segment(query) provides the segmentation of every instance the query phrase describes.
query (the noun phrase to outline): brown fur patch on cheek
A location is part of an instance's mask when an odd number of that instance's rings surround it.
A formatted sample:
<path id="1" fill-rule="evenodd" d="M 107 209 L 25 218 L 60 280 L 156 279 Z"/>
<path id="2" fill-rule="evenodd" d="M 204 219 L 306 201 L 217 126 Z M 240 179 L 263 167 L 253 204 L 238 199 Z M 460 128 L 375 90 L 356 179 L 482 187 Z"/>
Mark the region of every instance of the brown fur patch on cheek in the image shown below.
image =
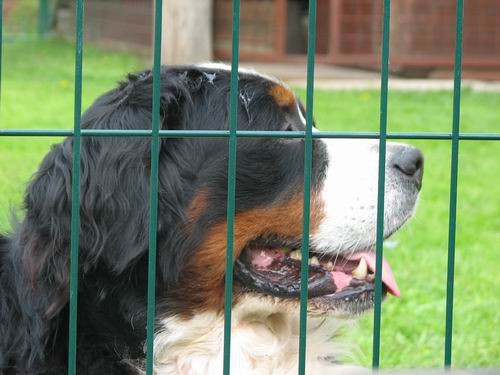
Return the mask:
<path id="1" fill-rule="evenodd" d="M 199 217 L 203 214 L 208 205 L 208 201 L 209 195 L 207 190 L 200 190 L 195 196 L 192 201 L 187 211 L 186 221 L 189 225 L 197 221 Z"/>
<path id="2" fill-rule="evenodd" d="M 290 107 L 294 105 L 295 101 L 295 96 L 291 90 L 286 87 L 282 85 L 277 84 L 272 87 L 269 91 L 269 93 L 276 103 L 281 107 Z"/>
<path id="3" fill-rule="evenodd" d="M 222 222 L 213 225 L 209 230 L 203 243 L 188 262 L 183 272 L 178 288 L 171 292 L 171 297 L 182 305 L 182 311 L 221 310 L 224 304 L 224 283 L 225 275 L 227 222 Z M 303 199 L 302 194 L 297 194 L 293 198 L 274 206 L 253 209 L 236 215 L 234 225 L 234 260 L 240 255 L 246 244 L 260 236 L 273 235 L 288 237 L 300 238 L 302 231 L 302 221 Z M 312 233 L 316 230 L 324 216 L 322 203 L 313 195 L 311 199 L 311 208 L 310 229 Z"/>

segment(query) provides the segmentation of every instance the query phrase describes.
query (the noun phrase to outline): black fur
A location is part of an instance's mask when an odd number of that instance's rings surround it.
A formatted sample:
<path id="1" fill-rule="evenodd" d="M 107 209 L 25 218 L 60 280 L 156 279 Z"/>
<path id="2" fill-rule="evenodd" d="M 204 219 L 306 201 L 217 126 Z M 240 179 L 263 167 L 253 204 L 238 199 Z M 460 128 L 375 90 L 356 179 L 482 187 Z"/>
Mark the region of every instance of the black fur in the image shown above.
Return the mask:
<path id="1" fill-rule="evenodd" d="M 126 361 L 141 361 L 144 357 L 143 349 L 146 323 L 147 253 L 148 248 L 150 141 L 142 137 L 87 137 L 82 140 L 81 157 L 81 228 L 80 232 L 78 330 L 78 374 L 119 374 L 136 373 Z M 24 202 L 26 216 L 11 236 L 0 236 L 0 374 L 66 374 L 68 322 L 72 140 L 67 139 L 53 148 L 43 161 L 28 187 Z M 159 172 L 158 263 L 157 292 L 159 315 L 175 314 L 184 307 L 181 301 L 169 300 L 168 291 L 176 288 L 186 260 L 193 256 L 207 229 L 213 223 L 225 219 L 227 182 L 227 139 L 191 138 L 187 139 L 162 139 Z M 237 187 L 236 206 L 238 212 L 284 199 L 302 188 L 303 140 L 239 139 L 237 153 Z M 194 67 L 162 68 L 161 79 L 161 129 L 228 129 L 229 71 Z M 82 126 L 86 129 L 151 129 L 152 74 L 146 71 L 129 77 L 114 90 L 100 97 L 82 117 Z M 267 93 L 275 83 L 256 75 L 240 74 L 239 130 L 304 130 L 296 108 L 280 108 Z M 209 205 L 188 233 L 185 229 L 186 210 L 196 193 L 203 189 L 208 192 Z M 319 184 L 326 166 L 324 150 L 320 142 L 315 142 L 313 184 Z M 205 73 L 215 74 L 215 79 L 209 79 Z"/>

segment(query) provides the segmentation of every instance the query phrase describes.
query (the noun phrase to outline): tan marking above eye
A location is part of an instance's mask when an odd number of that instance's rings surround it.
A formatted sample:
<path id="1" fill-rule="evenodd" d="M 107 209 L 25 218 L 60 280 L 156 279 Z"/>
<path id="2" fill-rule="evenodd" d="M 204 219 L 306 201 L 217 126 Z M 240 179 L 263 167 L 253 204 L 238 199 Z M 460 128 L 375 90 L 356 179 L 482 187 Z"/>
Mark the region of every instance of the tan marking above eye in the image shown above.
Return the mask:
<path id="1" fill-rule="evenodd" d="M 294 105 L 295 101 L 295 96 L 293 92 L 288 88 L 280 84 L 276 84 L 270 88 L 269 93 L 276 103 L 281 107 L 290 107 Z"/>

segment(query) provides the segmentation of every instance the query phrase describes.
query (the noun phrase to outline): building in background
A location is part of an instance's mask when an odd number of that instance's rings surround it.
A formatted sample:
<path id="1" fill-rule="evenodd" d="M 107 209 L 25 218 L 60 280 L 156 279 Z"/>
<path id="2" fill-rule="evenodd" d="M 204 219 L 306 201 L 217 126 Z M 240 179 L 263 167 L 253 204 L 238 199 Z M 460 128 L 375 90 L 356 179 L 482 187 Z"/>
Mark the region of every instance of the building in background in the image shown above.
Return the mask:
<path id="1" fill-rule="evenodd" d="M 451 73 L 454 59 L 455 9 L 456 0 L 400 0 L 392 2 L 391 31 L 391 68 L 393 72 L 411 76 L 445 76 Z M 379 67 L 383 0 L 318 0 L 317 33 L 317 61 L 323 63 L 359 67 L 375 70 Z M 164 4 L 163 61 L 167 63 L 184 63 L 213 60 L 228 60 L 231 54 L 232 0 L 166 0 Z M 307 48 L 308 0 L 241 0 L 240 57 L 242 61 L 270 62 L 305 61 Z M 154 9 L 154 0 L 86 0 L 85 36 L 89 40 L 107 47 L 130 49 L 149 56 L 152 50 Z M 475 0 L 465 2 L 463 63 L 465 77 L 500 79 L 500 0 Z M 73 1 L 57 0 L 60 5 L 55 22 L 61 35 L 71 35 L 73 27 Z M 15 5 L 16 0 L 4 0 L 4 6 L 10 10 Z"/>
<path id="2" fill-rule="evenodd" d="M 154 0 L 85 0 L 85 26 L 84 31 L 86 39 L 109 48 L 116 48 L 136 51 L 144 55 L 151 55 L 153 46 L 154 16 Z M 164 63 L 187 63 L 195 61 L 208 61 L 213 59 L 213 0 L 169 0 L 163 2 L 163 35 L 162 58 Z M 59 35 L 67 35 L 73 29 L 74 5 L 68 2 L 57 10 L 57 27 Z"/>
<path id="3" fill-rule="evenodd" d="M 413 76 L 444 75 L 451 73 L 454 61 L 456 0 L 400 0 L 392 2 L 391 27 L 391 71 Z M 377 69 L 380 63 L 380 50 L 382 26 L 382 10 L 383 0 L 318 0 L 316 53 L 318 62 Z M 241 18 L 241 59 L 256 61 L 285 61 L 304 60 L 307 48 L 307 0 L 243 0 Z M 500 0 L 476 0 L 465 2 L 464 34 L 464 73 L 479 78 L 500 78 Z M 228 60 L 230 54 L 231 18 L 231 0 L 215 0 L 214 10 L 214 35 L 215 57 Z"/>

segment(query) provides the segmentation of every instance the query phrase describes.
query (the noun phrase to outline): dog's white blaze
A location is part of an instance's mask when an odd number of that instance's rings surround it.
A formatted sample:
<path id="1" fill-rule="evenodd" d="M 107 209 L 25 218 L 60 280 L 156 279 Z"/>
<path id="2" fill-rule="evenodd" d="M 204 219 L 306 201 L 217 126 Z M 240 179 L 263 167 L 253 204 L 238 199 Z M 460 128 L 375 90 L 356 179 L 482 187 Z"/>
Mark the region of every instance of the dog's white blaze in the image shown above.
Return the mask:
<path id="1" fill-rule="evenodd" d="M 296 108 L 302 123 L 303 123 L 304 126 L 306 126 L 306 120 L 300 108 L 298 101 L 296 101 Z M 313 127 L 313 131 L 319 131 L 314 127 Z"/>
<path id="2" fill-rule="evenodd" d="M 299 334 L 299 310 L 296 304 L 292 306 L 272 297 L 256 296 L 247 295 L 232 310 L 231 356 L 231 367 L 233 372 L 246 375 L 251 374 L 295 375 L 297 371 Z M 186 321 L 177 317 L 171 317 L 161 320 L 162 329 L 155 335 L 155 375 L 175 374 L 206 375 L 222 374 L 223 358 L 223 345 L 224 315 L 213 312 L 204 312 Z M 331 340 L 341 326 L 352 323 L 332 317 L 310 316 L 308 320 L 306 371 L 311 374 L 338 374 L 359 373 L 359 367 L 338 365 L 333 361 L 349 354 L 348 346 L 336 339 Z"/>
<path id="3" fill-rule="evenodd" d="M 312 234 L 311 243 L 318 251 L 346 253 L 353 250 L 362 250 L 371 247 L 376 240 L 378 173 L 378 140 L 356 140 L 330 139 L 325 141 L 328 150 L 329 164 L 321 194 L 325 215 L 316 232 Z M 392 167 L 390 161 L 394 152 L 411 146 L 401 144 L 387 143 L 384 229 L 384 233 L 388 234 L 398 228 L 413 214 L 418 192 L 409 190 L 399 171 Z"/>

